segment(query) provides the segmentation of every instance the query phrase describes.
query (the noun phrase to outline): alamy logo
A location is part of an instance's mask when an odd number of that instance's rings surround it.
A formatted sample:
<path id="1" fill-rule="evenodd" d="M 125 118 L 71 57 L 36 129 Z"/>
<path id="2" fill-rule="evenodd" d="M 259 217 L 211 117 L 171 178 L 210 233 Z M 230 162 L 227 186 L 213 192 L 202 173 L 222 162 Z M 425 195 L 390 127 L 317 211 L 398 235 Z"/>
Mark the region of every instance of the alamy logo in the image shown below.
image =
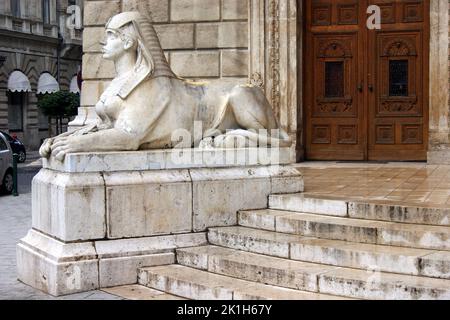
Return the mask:
<path id="1" fill-rule="evenodd" d="M 371 14 L 370 15 L 367 20 L 367 28 L 370 30 L 380 30 L 381 28 L 381 8 L 377 5 L 370 5 L 367 10 L 367 14 Z"/>
<path id="2" fill-rule="evenodd" d="M 82 12 L 80 6 L 74 5 L 70 5 L 67 9 L 66 13 L 68 14 L 68 19 L 67 17 L 66 25 L 69 30 L 81 30 L 83 26 L 82 19 Z"/>

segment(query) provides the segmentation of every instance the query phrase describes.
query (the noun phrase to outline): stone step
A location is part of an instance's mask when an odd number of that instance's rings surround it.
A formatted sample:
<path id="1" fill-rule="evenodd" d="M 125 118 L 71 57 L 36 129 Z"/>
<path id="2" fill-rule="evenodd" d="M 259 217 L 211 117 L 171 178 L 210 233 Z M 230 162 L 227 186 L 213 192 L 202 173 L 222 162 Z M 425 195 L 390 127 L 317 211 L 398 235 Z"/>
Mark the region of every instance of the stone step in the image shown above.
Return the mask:
<path id="1" fill-rule="evenodd" d="M 188 299 L 201 300 L 328 300 L 343 299 L 339 297 L 276 287 L 215 274 L 197 269 L 179 265 L 173 265 L 169 266 L 144 268 L 139 270 L 139 284 L 149 288 Z"/>
<path id="2" fill-rule="evenodd" d="M 205 271 L 205 265 L 208 272 L 244 280 L 293 289 L 299 289 L 322 294 L 338 295 L 350 298 L 369 299 L 396 299 L 400 300 L 421 299 L 450 299 L 450 280 L 434 279 L 422 277 L 379 272 L 371 272 L 347 268 L 341 268 L 278 258 L 213 246 L 182 249 L 177 250 L 178 264 Z"/>
<path id="3" fill-rule="evenodd" d="M 420 275 L 435 278 L 450 279 L 450 252 L 445 252 L 430 250 L 355 243 L 336 240 L 318 239 L 241 227 L 210 228 L 208 235 L 209 242 L 213 245 L 244 251 L 293 260 L 368 270 L 373 270 L 411 275 Z"/>
<path id="4" fill-rule="evenodd" d="M 271 195 L 269 198 L 269 209 L 318 214 L 331 216 L 346 217 L 361 219 L 375 220 L 404 223 L 444 226 L 450 226 L 450 208 L 444 208 L 399 204 L 394 202 L 380 201 L 373 201 L 369 202 L 349 200 L 335 197 L 299 194 L 290 194 L 286 195 Z"/>
<path id="5" fill-rule="evenodd" d="M 135 301 L 144 300 L 148 301 L 157 300 L 185 300 L 184 298 L 178 297 L 173 295 L 167 294 L 161 291 L 151 289 L 141 285 L 127 285 L 125 286 L 121 286 L 103 289 L 101 290 L 103 291 L 116 296 L 121 297 L 127 300 L 137 300 Z"/>
<path id="6" fill-rule="evenodd" d="M 421 225 L 415 224 L 407 224 L 340 217 L 327 216 L 305 213 L 296 213 L 287 211 L 269 210 L 255 210 L 241 211 L 239 214 L 239 225 L 247 227 L 289 234 L 293 234 L 324 239 L 349 241 L 350 242 L 386 245 L 404 247 L 441 250 L 450 250 L 450 227 Z"/>

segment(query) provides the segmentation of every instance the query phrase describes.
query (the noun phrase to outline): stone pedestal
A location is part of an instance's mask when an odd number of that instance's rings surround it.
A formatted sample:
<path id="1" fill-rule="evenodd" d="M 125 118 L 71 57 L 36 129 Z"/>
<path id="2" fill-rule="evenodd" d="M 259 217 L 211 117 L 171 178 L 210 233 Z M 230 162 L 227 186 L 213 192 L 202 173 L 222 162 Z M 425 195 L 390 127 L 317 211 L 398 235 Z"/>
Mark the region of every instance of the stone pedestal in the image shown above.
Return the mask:
<path id="1" fill-rule="evenodd" d="M 17 251 L 19 280 L 36 288 L 57 296 L 107 287 L 136 283 L 138 267 L 171 264 L 175 262 L 174 249 L 207 244 L 205 231 L 211 227 L 231 226 L 237 224 L 237 211 L 242 210 L 267 208 L 269 195 L 303 192 L 303 179 L 299 172 L 289 165 L 292 159 L 290 149 L 240 149 L 207 151 L 193 150 L 179 150 L 84 154 L 69 154 L 64 163 L 44 161 L 44 169 L 33 179 L 32 202 L 33 228 L 18 245 Z"/>

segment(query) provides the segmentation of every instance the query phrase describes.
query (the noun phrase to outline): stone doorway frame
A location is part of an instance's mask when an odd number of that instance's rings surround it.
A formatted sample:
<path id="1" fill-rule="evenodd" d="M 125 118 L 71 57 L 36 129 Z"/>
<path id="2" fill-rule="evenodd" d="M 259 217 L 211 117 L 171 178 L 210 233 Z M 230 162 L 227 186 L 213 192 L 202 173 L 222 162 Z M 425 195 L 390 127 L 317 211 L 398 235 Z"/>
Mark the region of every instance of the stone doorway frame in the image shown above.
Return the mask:
<path id="1" fill-rule="evenodd" d="M 287 130 L 296 143 L 295 152 L 297 161 L 302 161 L 304 157 L 304 139 L 303 96 L 302 84 L 303 74 L 303 12 L 304 0 L 249 0 L 249 74 L 252 82 L 262 86 L 278 117 L 283 128 Z M 440 157 L 435 154 L 449 144 L 450 125 L 449 116 L 449 0 L 430 0 L 430 24 L 429 113 L 429 155 L 428 160 L 432 161 L 431 157 Z"/>

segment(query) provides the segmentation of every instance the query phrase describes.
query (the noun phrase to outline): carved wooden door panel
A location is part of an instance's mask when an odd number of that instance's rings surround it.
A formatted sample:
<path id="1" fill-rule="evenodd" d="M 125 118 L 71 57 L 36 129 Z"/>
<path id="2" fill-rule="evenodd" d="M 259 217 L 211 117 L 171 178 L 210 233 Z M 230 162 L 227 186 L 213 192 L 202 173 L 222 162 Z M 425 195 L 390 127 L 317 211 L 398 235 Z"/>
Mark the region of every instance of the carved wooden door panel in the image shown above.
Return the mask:
<path id="1" fill-rule="evenodd" d="M 428 64 L 429 42 L 428 31 L 429 1 L 390 1 L 371 0 L 369 4 L 375 4 L 380 6 L 382 14 L 382 24 L 380 30 L 369 31 L 369 73 L 368 77 L 369 85 L 369 160 L 427 160 L 428 122 Z"/>
<path id="2" fill-rule="evenodd" d="M 363 87 L 364 68 L 361 68 L 362 58 L 361 54 L 364 49 L 364 34 L 360 32 L 360 27 L 363 22 L 365 7 L 359 0 L 319 1 L 313 0 L 306 3 L 307 21 L 305 60 L 305 82 L 306 154 L 307 159 L 322 160 L 364 160 L 366 156 L 366 132 Z"/>
<path id="3" fill-rule="evenodd" d="M 428 33 L 429 0 L 307 0 L 306 5 L 306 31 L 305 54 L 304 102 L 306 137 L 306 158 L 312 160 L 426 160 L 428 125 L 427 85 L 428 81 Z M 382 16 L 381 30 L 368 30 L 367 25 L 367 7 L 372 4 L 380 6 Z"/>

